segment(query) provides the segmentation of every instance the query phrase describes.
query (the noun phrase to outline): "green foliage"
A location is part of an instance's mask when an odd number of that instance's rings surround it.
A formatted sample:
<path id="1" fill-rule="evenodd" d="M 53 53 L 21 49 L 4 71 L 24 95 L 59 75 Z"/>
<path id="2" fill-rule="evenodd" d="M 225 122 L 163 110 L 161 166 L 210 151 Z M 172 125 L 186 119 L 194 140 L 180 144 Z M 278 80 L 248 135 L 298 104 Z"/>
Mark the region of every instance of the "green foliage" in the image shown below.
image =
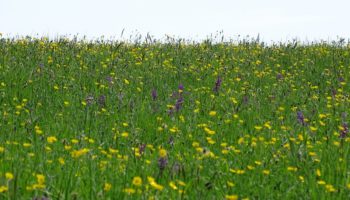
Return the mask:
<path id="1" fill-rule="evenodd" d="M 181 41 L 169 43 L 88 42 L 64 39 L 53 40 L 28 38 L 16 39 L 0 39 L 0 198 L 15 199 L 43 198 L 58 199 L 144 199 L 148 198 L 193 199 L 344 199 L 350 198 L 349 161 L 349 112 L 350 46 L 318 43 L 309 45 L 285 44 L 266 46 L 258 42 L 216 43 L 209 42 L 186 44 Z"/>

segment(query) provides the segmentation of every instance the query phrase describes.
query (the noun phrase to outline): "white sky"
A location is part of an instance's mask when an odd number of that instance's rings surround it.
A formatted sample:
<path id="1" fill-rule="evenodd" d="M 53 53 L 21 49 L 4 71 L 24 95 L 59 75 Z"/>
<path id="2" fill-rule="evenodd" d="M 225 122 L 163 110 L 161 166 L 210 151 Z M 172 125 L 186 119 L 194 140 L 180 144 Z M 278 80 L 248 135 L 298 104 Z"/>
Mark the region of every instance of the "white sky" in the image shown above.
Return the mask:
<path id="1" fill-rule="evenodd" d="M 149 34 L 158 38 L 164 38 L 165 34 L 197 40 L 205 38 L 210 35 L 222 30 L 226 38 L 237 38 L 238 35 L 255 37 L 259 34 L 264 41 L 285 41 L 296 37 L 302 40 L 337 39 L 338 37 L 350 38 L 350 0 L 239 0 L 108 0 L 0 0 L 0 31 L 5 36 L 28 35 L 48 35 L 52 37 L 59 35 L 85 35 L 89 38 L 95 38 L 103 35 L 107 38 L 114 37 L 118 39 L 123 29 L 125 29 L 124 38 L 137 33 L 144 35 Z"/>

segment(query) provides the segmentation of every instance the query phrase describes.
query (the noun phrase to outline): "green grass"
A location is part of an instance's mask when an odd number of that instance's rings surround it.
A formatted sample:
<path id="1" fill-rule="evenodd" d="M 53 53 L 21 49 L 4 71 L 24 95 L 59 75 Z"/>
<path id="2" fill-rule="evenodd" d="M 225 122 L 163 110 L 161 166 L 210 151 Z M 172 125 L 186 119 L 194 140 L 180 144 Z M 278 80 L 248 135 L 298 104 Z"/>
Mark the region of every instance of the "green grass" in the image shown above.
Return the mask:
<path id="1" fill-rule="evenodd" d="M 216 44 L 209 42 L 185 44 L 181 42 L 163 43 L 84 42 L 65 39 L 52 40 L 28 38 L 15 39 L 0 39 L 0 199 L 28 199 L 46 197 L 50 199 L 217 199 L 231 198 L 248 199 L 348 199 L 350 195 L 349 159 L 350 137 L 348 129 L 350 105 L 349 93 L 350 65 L 350 46 L 321 43 L 305 45 L 284 44 L 268 46 L 255 42 L 221 43 Z M 134 183 L 141 179 L 142 183 Z"/>

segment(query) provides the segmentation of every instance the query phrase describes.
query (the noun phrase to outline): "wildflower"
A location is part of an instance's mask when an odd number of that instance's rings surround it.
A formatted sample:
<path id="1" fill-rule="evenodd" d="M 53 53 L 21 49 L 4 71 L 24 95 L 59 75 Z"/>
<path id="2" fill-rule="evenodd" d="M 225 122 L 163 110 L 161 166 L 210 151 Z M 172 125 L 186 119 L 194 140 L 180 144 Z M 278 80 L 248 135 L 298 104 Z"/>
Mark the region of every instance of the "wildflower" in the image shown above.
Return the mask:
<path id="1" fill-rule="evenodd" d="M 124 191 L 126 193 L 131 194 L 135 193 L 135 189 L 131 188 L 125 188 Z"/>
<path id="2" fill-rule="evenodd" d="M 124 132 L 120 135 L 123 137 L 127 138 L 129 136 L 128 132 Z"/>
<path id="3" fill-rule="evenodd" d="M 319 178 L 321 176 L 321 172 L 318 168 L 316 171 L 316 174 Z"/>
<path id="4" fill-rule="evenodd" d="M 338 137 L 343 138 L 345 138 L 347 135 L 349 131 L 349 127 L 348 127 L 347 123 L 343 123 L 341 127 L 340 128 L 340 136 Z"/>
<path id="5" fill-rule="evenodd" d="M 64 101 L 64 106 L 68 107 L 70 105 L 69 101 Z"/>
<path id="6" fill-rule="evenodd" d="M 297 118 L 298 122 L 304 126 L 306 125 L 305 119 L 303 113 L 300 111 L 298 111 L 297 114 Z"/>
<path id="7" fill-rule="evenodd" d="M 268 175 L 270 174 L 270 171 L 268 170 L 263 170 L 263 174 Z"/>
<path id="8" fill-rule="evenodd" d="M 184 88 L 183 84 L 180 84 L 178 87 L 178 89 L 180 93 L 183 92 Z"/>
<path id="9" fill-rule="evenodd" d="M 142 185 L 142 178 L 138 176 L 137 176 L 133 178 L 132 183 L 134 185 L 138 187 Z"/>
<path id="10" fill-rule="evenodd" d="M 38 174 L 36 175 L 37 181 L 38 182 L 32 185 L 33 186 L 26 188 L 30 190 L 35 189 L 44 189 L 46 187 L 45 182 L 45 176 L 41 174 Z"/>
<path id="11" fill-rule="evenodd" d="M 282 74 L 280 73 L 279 72 L 276 76 L 277 81 L 278 80 L 282 80 L 284 78 Z"/>
<path id="12" fill-rule="evenodd" d="M 215 131 L 210 129 L 206 127 L 205 126 L 204 130 L 207 134 L 212 135 L 216 134 L 215 133 Z"/>
<path id="13" fill-rule="evenodd" d="M 152 99 L 154 101 L 157 99 L 158 95 L 156 90 L 154 88 L 151 93 Z"/>
<path id="14" fill-rule="evenodd" d="M 295 167 L 290 166 L 286 168 L 288 169 L 286 170 L 295 172 L 299 169 L 296 167 Z"/>
<path id="15" fill-rule="evenodd" d="M 98 99 L 98 103 L 100 107 L 105 107 L 106 105 L 106 96 L 104 95 L 100 95 Z"/>
<path id="16" fill-rule="evenodd" d="M 260 166 L 262 163 L 263 162 L 258 161 L 253 162 L 255 163 L 255 164 Z"/>
<path id="17" fill-rule="evenodd" d="M 6 186 L 0 186 L 0 193 L 2 193 L 8 191 L 8 187 Z"/>
<path id="18" fill-rule="evenodd" d="M 304 177 L 303 176 L 299 176 L 299 180 L 303 183 L 304 181 Z"/>
<path id="19" fill-rule="evenodd" d="M 222 78 L 221 80 L 220 76 L 218 76 L 216 82 L 215 83 L 215 87 L 213 89 L 214 92 L 218 93 L 221 86 Z"/>
<path id="20" fill-rule="evenodd" d="M 12 180 L 14 177 L 15 176 L 11 173 L 10 172 L 6 172 L 5 174 L 5 178 L 8 180 Z"/>
<path id="21" fill-rule="evenodd" d="M 238 199 L 238 195 L 227 195 L 224 197 L 228 200 L 237 200 Z"/>
<path id="22" fill-rule="evenodd" d="M 329 192 L 336 192 L 336 189 L 332 186 L 334 185 L 328 184 L 326 185 L 325 186 L 325 187 L 328 193 Z"/>
<path id="23" fill-rule="evenodd" d="M 318 183 L 317 184 L 321 185 L 325 185 L 327 183 L 325 181 L 321 180 L 316 182 Z"/>
<path id="24" fill-rule="evenodd" d="M 65 163 L 65 161 L 61 156 L 58 160 L 61 165 L 64 165 Z"/>
<path id="25" fill-rule="evenodd" d="M 177 190 L 178 188 L 175 184 L 175 183 L 171 181 L 170 183 L 169 181 L 169 185 L 173 190 Z"/>
<path id="26" fill-rule="evenodd" d="M 310 126 L 310 130 L 313 132 L 317 131 L 318 130 L 317 127 Z"/>
<path id="27" fill-rule="evenodd" d="M 43 132 L 40 128 L 40 127 L 36 125 L 36 126 L 34 127 L 36 134 L 40 135 L 44 133 Z"/>
<path id="28" fill-rule="evenodd" d="M 106 192 L 110 190 L 112 187 L 113 186 L 109 183 L 105 183 L 104 186 L 104 191 L 106 191 Z"/>
<path id="29" fill-rule="evenodd" d="M 184 102 L 183 97 L 179 97 L 176 102 L 175 107 L 176 111 L 179 111 L 181 109 L 183 102 Z"/>
<path id="30" fill-rule="evenodd" d="M 74 144 L 75 144 L 79 143 L 79 140 L 75 139 L 73 139 L 70 141 Z"/>
<path id="31" fill-rule="evenodd" d="M 53 143 L 57 141 L 57 138 L 55 136 L 51 136 L 47 138 L 47 142 L 49 143 Z"/>
<path id="32" fill-rule="evenodd" d="M 215 111 L 210 111 L 209 114 L 211 116 L 216 116 L 217 112 Z"/>
<path id="33" fill-rule="evenodd" d="M 160 149 L 159 151 L 159 155 L 161 158 L 165 158 L 167 155 L 167 151 L 164 149 Z"/>
<path id="34" fill-rule="evenodd" d="M 37 174 L 36 176 L 37 180 L 37 183 L 40 184 L 44 184 L 45 182 L 45 176 L 41 174 Z"/>
<path id="35" fill-rule="evenodd" d="M 235 185 L 233 182 L 229 181 L 227 181 L 227 185 L 230 187 L 234 187 Z"/>
<path id="36" fill-rule="evenodd" d="M 154 188 L 161 191 L 161 189 L 162 191 L 164 187 L 163 186 L 158 184 L 159 183 L 156 183 L 155 179 L 153 177 L 149 177 L 147 178 L 150 185 Z"/>
<path id="37" fill-rule="evenodd" d="M 160 157 L 158 160 L 158 165 L 161 171 L 163 171 L 167 165 L 168 164 L 168 160 L 167 157 Z"/>
<path id="38" fill-rule="evenodd" d="M 77 158 L 82 156 L 89 152 L 89 149 L 85 148 L 78 150 L 74 150 L 71 152 L 71 156 L 74 158 Z"/>

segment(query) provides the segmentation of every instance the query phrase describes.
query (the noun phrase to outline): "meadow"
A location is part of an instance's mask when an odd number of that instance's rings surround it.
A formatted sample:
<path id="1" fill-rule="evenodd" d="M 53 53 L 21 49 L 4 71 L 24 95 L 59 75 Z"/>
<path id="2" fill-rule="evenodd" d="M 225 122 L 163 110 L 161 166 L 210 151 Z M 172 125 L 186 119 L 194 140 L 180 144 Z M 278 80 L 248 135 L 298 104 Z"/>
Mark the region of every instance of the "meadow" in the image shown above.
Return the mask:
<path id="1" fill-rule="evenodd" d="M 350 90 L 350 45 L 341 42 L 300 44 L 296 42 L 267 45 L 257 41 L 224 42 L 214 43 L 209 40 L 191 43 L 182 41 L 164 42 L 148 42 L 88 41 L 62 38 L 51 40 L 44 38 L 0 38 L 0 199 L 199 199 L 350 199 L 350 139 L 349 134 Z"/>

